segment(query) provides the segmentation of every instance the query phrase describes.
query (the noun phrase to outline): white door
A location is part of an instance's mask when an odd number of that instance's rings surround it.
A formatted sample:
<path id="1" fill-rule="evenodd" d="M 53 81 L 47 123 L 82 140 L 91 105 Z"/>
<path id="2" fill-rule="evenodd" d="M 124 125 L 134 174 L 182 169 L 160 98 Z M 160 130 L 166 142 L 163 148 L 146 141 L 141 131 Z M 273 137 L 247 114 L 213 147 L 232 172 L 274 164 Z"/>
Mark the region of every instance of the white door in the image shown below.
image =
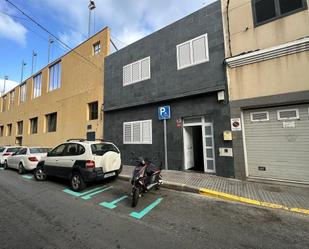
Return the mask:
<path id="1" fill-rule="evenodd" d="M 183 131 L 184 133 L 184 155 L 185 163 L 184 168 L 187 169 L 194 167 L 194 160 L 193 141 L 192 127 L 184 127 Z"/>
<path id="2" fill-rule="evenodd" d="M 210 173 L 214 173 L 216 172 L 215 165 L 215 159 L 214 144 L 213 127 L 212 123 L 204 123 L 203 126 L 203 133 L 202 131 L 203 137 L 203 142 L 204 162 L 204 168 L 205 172 Z"/>
<path id="3" fill-rule="evenodd" d="M 213 125 L 211 122 L 207 122 L 205 117 L 194 117 L 192 118 L 184 119 L 184 126 L 183 130 L 184 134 L 183 133 L 184 139 L 184 152 L 185 170 L 194 166 L 194 159 L 193 136 L 193 131 L 192 127 L 197 126 L 203 127 L 202 128 L 203 154 L 204 162 L 204 172 L 209 173 L 216 173 L 215 162 L 214 137 L 213 130 Z"/>

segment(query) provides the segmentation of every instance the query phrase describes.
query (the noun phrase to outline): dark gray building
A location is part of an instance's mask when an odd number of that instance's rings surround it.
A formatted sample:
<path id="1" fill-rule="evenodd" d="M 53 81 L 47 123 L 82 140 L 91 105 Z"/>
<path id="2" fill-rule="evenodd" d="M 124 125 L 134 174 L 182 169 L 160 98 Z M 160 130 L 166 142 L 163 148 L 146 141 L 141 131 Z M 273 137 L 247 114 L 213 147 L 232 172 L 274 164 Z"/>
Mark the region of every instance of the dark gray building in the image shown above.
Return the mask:
<path id="1" fill-rule="evenodd" d="M 158 119 L 158 107 L 170 105 L 171 117 L 167 122 L 167 145 L 168 169 L 179 170 L 195 170 L 230 177 L 234 177 L 230 131 L 230 118 L 224 62 L 224 46 L 222 20 L 220 2 L 218 1 L 190 15 L 112 54 L 105 59 L 104 126 L 104 138 L 117 144 L 122 152 L 122 159 L 125 165 L 130 163 L 130 152 L 149 157 L 157 157 L 164 162 L 164 136 L 163 121 Z"/>

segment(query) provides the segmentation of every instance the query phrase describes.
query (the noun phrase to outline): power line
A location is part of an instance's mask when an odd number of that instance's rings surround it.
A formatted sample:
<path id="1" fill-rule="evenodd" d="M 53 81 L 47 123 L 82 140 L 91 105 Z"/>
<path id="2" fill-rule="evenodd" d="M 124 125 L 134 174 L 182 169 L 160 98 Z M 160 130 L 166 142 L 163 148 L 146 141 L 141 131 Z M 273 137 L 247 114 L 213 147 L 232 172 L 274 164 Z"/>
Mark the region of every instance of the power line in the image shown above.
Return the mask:
<path id="1" fill-rule="evenodd" d="M 13 15 L 10 14 L 2 11 L 0 11 L 1 13 L 5 15 L 10 17 L 19 19 L 29 21 L 28 19 L 21 17 Z"/>
<path id="2" fill-rule="evenodd" d="M 30 16 L 27 14 L 17 6 L 9 0 L 6 0 L 6 2 L 7 2 L 16 9 L 20 12 L 39 27 L 53 37 L 53 38 L 67 49 L 75 53 L 86 61 L 91 64 L 99 70 L 103 70 L 101 69 L 103 68 L 99 67 L 91 61 L 89 60 L 81 54 L 74 50 L 68 45 L 55 35 L 42 25 L 35 20 Z"/>

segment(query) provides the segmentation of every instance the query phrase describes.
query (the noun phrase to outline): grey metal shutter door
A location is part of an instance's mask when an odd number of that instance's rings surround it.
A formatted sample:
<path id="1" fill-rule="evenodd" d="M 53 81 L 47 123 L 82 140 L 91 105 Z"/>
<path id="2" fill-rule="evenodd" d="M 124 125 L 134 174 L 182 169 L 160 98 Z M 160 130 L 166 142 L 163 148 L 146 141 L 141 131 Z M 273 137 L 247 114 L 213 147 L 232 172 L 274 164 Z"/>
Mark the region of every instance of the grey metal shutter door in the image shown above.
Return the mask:
<path id="1" fill-rule="evenodd" d="M 308 112 L 309 105 L 299 105 L 295 106 L 290 106 L 244 111 L 244 126 L 248 169 L 249 177 L 258 177 L 268 179 L 272 179 L 302 182 L 309 183 L 309 116 Z M 299 119 L 293 120 L 278 120 L 277 114 L 277 110 L 295 109 L 296 107 L 299 111 Z M 269 121 L 253 122 L 252 123 L 250 113 L 268 111 L 269 113 Z M 284 128 L 284 122 L 289 123 L 289 128 Z M 293 127 L 293 121 L 294 123 L 295 127 Z"/>

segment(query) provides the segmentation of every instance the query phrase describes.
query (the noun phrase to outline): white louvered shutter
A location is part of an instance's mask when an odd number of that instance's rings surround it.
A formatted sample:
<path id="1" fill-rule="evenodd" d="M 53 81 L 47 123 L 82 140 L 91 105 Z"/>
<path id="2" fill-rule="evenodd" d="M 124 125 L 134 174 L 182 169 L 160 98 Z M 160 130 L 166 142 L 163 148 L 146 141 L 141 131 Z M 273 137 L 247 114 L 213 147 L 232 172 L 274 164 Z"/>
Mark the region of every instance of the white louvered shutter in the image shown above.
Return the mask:
<path id="1" fill-rule="evenodd" d="M 152 143 L 152 121 L 150 120 L 146 121 L 143 121 L 142 124 L 142 139 L 143 143 Z"/>
<path id="2" fill-rule="evenodd" d="M 141 61 L 141 78 L 142 80 L 149 79 L 150 77 L 150 58 L 151 57 L 147 58 Z"/>
<path id="3" fill-rule="evenodd" d="M 192 41 L 193 59 L 193 64 L 194 64 L 208 60 L 207 55 L 207 39 L 206 41 L 207 36 L 203 36 L 197 39 Z"/>
<path id="4" fill-rule="evenodd" d="M 140 81 L 141 77 L 140 70 L 140 62 L 135 62 L 137 63 L 132 64 L 132 82 L 135 82 Z"/>
<path id="5" fill-rule="evenodd" d="M 131 143 L 132 141 L 132 124 L 130 123 L 124 123 L 124 129 L 123 127 L 124 131 L 123 131 L 124 133 L 124 143 Z"/>
<path id="6" fill-rule="evenodd" d="M 191 64 L 191 57 L 190 46 L 190 42 L 188 42 L 184 44 L 178 46 L 178 67 L 181 68 L 182 68 Z"/>
<path id="7" fill-rule="evenodd" d="M 132 65 L 128 65 L 128 66 L 123 67 L 123 85 L 127 85 L 131 83 L 132 83 Z"/>
<path id="8" fill-rule="evenodd" d="M 139 122 L 134 122 L 133 125 L 133 140 L 132 142 L 136 143 L 140 143 L 141 141 L 141 123 Z"/>

